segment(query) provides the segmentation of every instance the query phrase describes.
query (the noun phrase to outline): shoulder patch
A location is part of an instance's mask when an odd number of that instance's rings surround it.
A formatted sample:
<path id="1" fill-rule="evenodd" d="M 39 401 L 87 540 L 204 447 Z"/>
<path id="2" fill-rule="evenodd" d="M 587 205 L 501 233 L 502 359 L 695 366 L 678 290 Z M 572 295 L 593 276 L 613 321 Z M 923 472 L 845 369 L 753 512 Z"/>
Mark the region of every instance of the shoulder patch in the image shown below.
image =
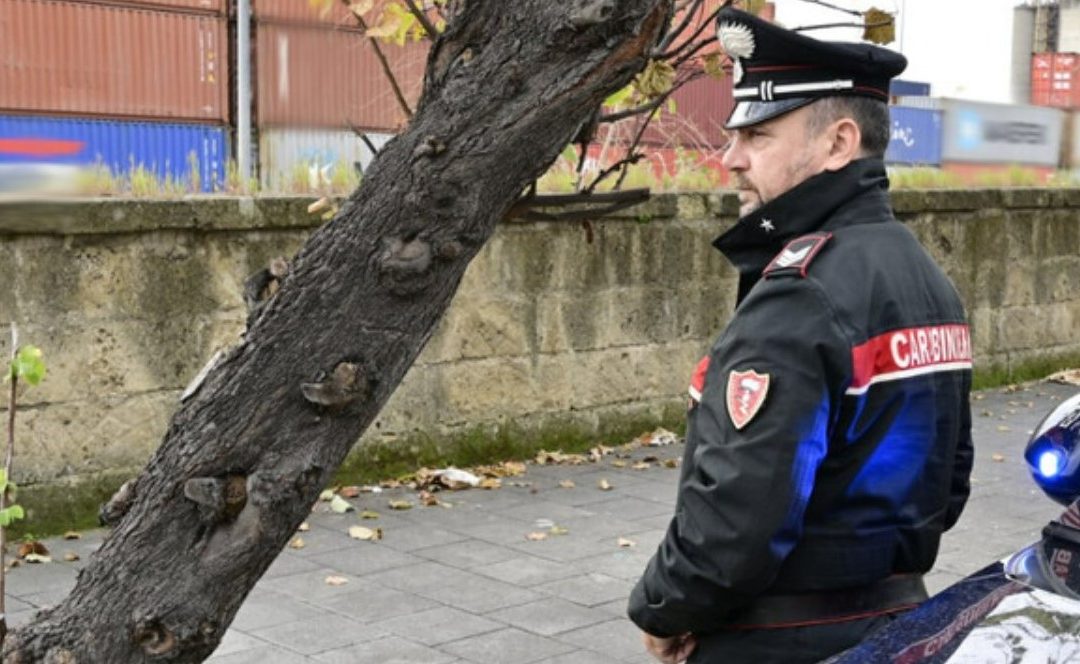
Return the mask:
<path id="1" fill-rule="evenodd" d="M 807 234 L 791 240 L 778 255 L 776 255 L 763 271 L 763 277 L 772 278 L 784 276 L 795 276 L 801 278 L 805 278 L 807 274 L 807 269 L 811 262 L 833 235 L 830 233 L 821 232 Z"/>

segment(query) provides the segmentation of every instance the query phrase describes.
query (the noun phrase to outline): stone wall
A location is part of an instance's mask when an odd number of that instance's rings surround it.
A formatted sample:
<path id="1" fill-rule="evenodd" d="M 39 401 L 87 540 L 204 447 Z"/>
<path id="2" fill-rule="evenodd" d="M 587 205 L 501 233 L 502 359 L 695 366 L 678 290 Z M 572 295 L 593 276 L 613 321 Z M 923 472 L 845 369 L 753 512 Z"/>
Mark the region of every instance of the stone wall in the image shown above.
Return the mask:
<path id="1" fill-rule="evenodd" d="M 655 419 L 681 411 L 690 370 L 731 314 L 736 274 L 711 246 L 711 240 L 734 221 L 735 200 L 729 196 L 663 195 L 624 215 L 593 223 L 591 244 L 580 224 L 507 222 L 471 265 L 448 316 L 364 440 L 370 444 L 508 425 L 535 431 L 570 425 L 584 431 L 601 431 L 633 419 Z M 24 484 L 136 471 L 159 442 L 182 389 L 217 349 L 233 343 L 244 329 L 243 281 L 275 256 L 293 254 L 318 220 L 305 212 L 308 199 L 213 199 L 155 202 L 105 201 L 0 204 L 0 284 L 0 354 L 8 355 L 7 322 L 17 322 L 22 340 L 44 348 L 49 374 L 44 384 L 24 394 L 17 474 Z M 900 192 L 893 196 L 898 215 L 910 225 L 959 286 L 971 313 L 978 367 L 1014 369 L 1033 360 L 1080 357 L 1080 190 L 1010 190 L 1006 191 Z"/>

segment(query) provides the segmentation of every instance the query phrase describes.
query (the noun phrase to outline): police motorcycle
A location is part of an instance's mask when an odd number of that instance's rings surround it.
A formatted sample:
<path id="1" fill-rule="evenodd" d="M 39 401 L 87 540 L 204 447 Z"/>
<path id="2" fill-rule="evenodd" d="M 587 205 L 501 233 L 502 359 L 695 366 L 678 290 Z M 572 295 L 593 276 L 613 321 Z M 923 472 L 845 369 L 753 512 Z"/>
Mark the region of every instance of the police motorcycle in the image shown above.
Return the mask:
<path id="1" fill-rule="evenodd" d="M 944 590 L 856 646 L 827 660 L 828 664 L 912 663 L 1031 664 L 1080 662 L 1080 393 L 1058 404 L 1038 425 L 1025 448 L 1024 457 L 1035 481 L 1049 497 L 1066 506 L 1065 512 L 1044 527 L 1041 540 L 998 562 L 993 563 Z"/>

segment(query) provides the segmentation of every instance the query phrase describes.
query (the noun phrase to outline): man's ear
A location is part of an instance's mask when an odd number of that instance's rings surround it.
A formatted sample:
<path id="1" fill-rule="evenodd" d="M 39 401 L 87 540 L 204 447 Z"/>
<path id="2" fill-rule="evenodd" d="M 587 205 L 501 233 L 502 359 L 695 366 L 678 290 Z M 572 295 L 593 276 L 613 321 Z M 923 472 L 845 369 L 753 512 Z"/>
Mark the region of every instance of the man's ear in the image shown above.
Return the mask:
<path id="1" fill-rule="evenodd" d="M 861 132 L 857 123 L 852 118 L 841 118 L 826 131 L 829 138 L 828 152 L 824 166 L 825 170 L 833 171 L 840 170 L 853 160 L 858 159 L 861 155 Z"/>

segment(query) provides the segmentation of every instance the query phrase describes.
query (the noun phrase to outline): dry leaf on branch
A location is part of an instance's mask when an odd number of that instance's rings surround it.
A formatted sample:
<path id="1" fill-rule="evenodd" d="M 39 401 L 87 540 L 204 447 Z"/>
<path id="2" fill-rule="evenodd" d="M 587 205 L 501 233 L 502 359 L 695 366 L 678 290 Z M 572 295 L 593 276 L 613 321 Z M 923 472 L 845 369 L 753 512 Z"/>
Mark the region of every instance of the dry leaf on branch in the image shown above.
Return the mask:
<path id="1" fill-rule="evenodd" d="M 895 24 L 894 17 L 887 12 L 876 8 L 872 8 L 863 13 L 864 23 L 864 28 L 863 39 L 872 43 L 879 44 L 889 44 L 895 40 Z"/>

